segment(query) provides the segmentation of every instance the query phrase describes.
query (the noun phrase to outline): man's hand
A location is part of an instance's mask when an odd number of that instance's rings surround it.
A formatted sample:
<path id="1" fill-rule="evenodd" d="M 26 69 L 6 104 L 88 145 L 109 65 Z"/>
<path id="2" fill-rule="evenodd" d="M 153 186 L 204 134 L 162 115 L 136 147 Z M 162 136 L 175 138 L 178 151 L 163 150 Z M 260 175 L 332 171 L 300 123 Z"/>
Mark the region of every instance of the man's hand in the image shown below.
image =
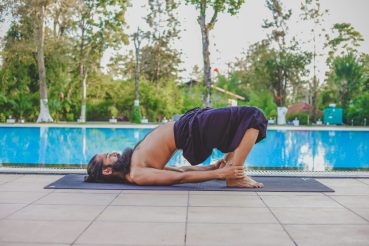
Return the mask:
<path id="1" fill-rule="evenodd" d="M 229 165 L 226 165 L 222 168 L 215 170 L 218 172 L 220 180 L 221 179 L 240 179 L 245 177 L 244 172 L 244 166 L 232 166 L 231 164 L 227 164 Z"/>

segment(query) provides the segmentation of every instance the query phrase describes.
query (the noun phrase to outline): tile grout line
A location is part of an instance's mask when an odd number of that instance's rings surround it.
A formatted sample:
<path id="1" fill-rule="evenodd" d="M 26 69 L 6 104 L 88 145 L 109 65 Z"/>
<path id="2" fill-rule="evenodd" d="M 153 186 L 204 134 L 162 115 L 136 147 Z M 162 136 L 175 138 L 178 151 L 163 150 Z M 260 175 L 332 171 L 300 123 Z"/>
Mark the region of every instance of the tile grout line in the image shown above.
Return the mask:
<path id="1" fill-rule="evenodd" d="M 369 220 L 359 214 L 353 210 L 343 205 L 343 204 L 336 200 L 332 197 L 325 194 L 324 195 L 326 196 L 330 199 L 334 201 L 340 205 L 344 208 L 348 210 L 358 216 L 364 220 L 369 223 Z"/>
<path id="2" fill-rule="evenodd" d="M 6 216 L 0 219 L 1 220 L 7 219 L 7 218 L 20 211 L 23 209 L 24 209 L 30 206 L 31 205 L 32 205 L 36 202 L 44 198 L 52 193 L 54 193 L 54 190 L 50 192 L 31 202 L 25 205 Z"/>
<path id="3" fill-rule="evenodd" d="M 188 219 L 189 204 L 190 196 L 190 191 L 188 191 L 187 194 L 187 201 L 186 216 L 185 226 L 184 241 L 184 246 L 186 246 L 187 242 L 187 235 Z"/>
<path id="4" fill-rule="evenodd" d="M 359 179 L 355 179 L 361 183 L 369 186 L 369 184 L 366 183 Z"/>
<path id="5" fill-rule="evenodd" d="M 293 243 L 294 245 L 298 245 L 290 234 L 285 227 L 271 209 L 259 194 L 257 193 L 258 196 L 266 207 L 271 213 L 285 232 Z"/>
<path id="6" fill-rule="evenodd" d="M 112 201 L 111 201 L 103 208 L 101 212 L 96 215 L 94 219 L 90 222 L 82 232 L 78 235 L 77 236 L 72 242 L 73 243 L 70 243 L 71 246 L 75 244 L 76 242 L 90 227 L 102 213 L 115 201 L 118 196 L 122 194 L 122 191 L 117 194 L 116 195 Z"/>

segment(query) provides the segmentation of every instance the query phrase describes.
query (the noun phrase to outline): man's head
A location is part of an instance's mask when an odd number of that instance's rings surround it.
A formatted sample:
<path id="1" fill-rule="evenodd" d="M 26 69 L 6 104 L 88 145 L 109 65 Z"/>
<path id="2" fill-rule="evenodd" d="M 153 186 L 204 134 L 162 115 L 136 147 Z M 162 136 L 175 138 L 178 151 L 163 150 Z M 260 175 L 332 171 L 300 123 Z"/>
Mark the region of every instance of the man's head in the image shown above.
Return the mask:
<path id="1" fill-rule="evenodd" d="M 88 164 L 87 169 L 88 176 L 84 177 L 86 182 L 122 182 L 125 180 L 125 176 L 130 173 L 131 156 L 132 158 L 133 149 L 127 147 L 122 154 L 115 152 L 99 154 L 94 155 Z"/>

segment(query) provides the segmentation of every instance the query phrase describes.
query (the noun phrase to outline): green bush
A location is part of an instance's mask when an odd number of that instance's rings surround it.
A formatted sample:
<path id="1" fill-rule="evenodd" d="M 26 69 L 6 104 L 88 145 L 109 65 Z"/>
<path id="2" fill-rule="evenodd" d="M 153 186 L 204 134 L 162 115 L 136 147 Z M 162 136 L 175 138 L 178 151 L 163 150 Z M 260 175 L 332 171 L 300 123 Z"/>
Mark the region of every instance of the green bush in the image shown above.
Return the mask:
<path id="1" fill-rule="evenodd" d="M 300 112 L 300 113 L 287 114 L 286 116 L 286 120 L 287 122 L 292 121 L 296 119 L 298 119 L 301 126 L 302 125 L 307 125 L 308 123 L 309 113 Z"/>
<path id="2" fill-rule="evenodd" d="M 112 101 L 110 100 L 104 100 L 100 101 L 91 101 L 86 104 L 86 115 L 87 121 L 107 121 L 110 117 L 110 113 L 109 108 L 112 104 Z"/>
<path id="3" fill-rule="evenodd" d="M 351 120 L 353 120 L 354 125 L 363 125 L 364 123 L 364 119 L 366 119 L 366 125 L 368 125 L 369 117 L 369 92 L 365 93 L 357 96 L 353 101 L 351 105 L 346 108 L 348 109 L 344 109 L 344 112 L 347 124 L 351 124 Z"/>
<path id="4" fill-rule="evenodd" d="M 141 123 L 142 116 L 141 115 L 141 111 L 139 106 L 134 106 L 133 109 L 131 119 L 132 122 L 137 123 Z"/>
<path id="5" fill-rule="evenodd" d="M 276 118 L 277 116 L 277 106 L 274 101 L 272 94 L 268 91 L 261 91 L 257 93 L 255 92 L 254 92 L 250 94 L 250 100 L 247 105 L 254 106 L 255 106 L 259 108 L 263 111 L 267 118 Z"/>

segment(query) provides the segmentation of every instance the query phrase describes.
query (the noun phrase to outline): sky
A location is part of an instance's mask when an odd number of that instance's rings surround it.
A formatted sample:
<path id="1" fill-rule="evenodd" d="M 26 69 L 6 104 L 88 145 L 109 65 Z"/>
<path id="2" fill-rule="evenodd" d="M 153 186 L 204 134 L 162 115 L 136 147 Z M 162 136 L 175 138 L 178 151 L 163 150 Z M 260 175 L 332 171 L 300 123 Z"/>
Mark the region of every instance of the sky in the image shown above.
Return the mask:
<path id="1" fill-rule="evenodd" d="M 218 68 L 221 73 L 227 73 L 227 63 L 233 62 L 236 57 L 241 57 L 243 52 L 246 52 L 250 45 L 267 37 L 267 32 L 261 26 L 264 19 L 271 19 L 271 14 L 265 6 L 265 0 L 246 0 L 244 4 L 237 15 L 231 16 L 228 14 L 220 14 L 214 29 L 210 33 L 210 56 L 212 68 Z M 194 64 L 202 68 L 202 48 L 200 28 L 196 20 L 199 12 L 191 5 L 182 4 L 178 10 L 178 17 L 182 26 L 181 38 L 174 43 L 174 47 L 183 53 L 181 68 L 185 70 L 181 74 L 183 80 L 188 80 Z M 328 9 L 329 13 L 325 18 L 325 27 L 330 28 L 334 23 L 347 22 L 352 24 L 356 30 L 362 34 L 365 40 L 361 45 L 359 51 L 369 53 L 369 32 L 367 12 L 369 9 L 369 0 L 320 0 L 323 9 Z M 144 30 L 146 25 L 143 19 L 148 12 L 148 8 L 142 6 L 147 4 L 147 0 L 131 0 L 132 6 L 128 10 L 126 14 L 126 18 L 128 25 L 126 33 L 131 34 L 140 26 Z M 295 36 L 302 40 L 306 40 L 310 37 L 309 34 L 310 26 L 298 22 L 298 16 L 300 4 L 300 0 L 282 0 L 283 7 L 287 9 L 292 9 L 293 13 L 289 27 L 291 35 L 290 37 Z M 134 49 L 132 41 L 128 46 L 124 46 L 121 50 L 117 51 L 109 50 L 105 53 L 101 63 L 103 67 L 108 63 L 110 58 L 118 53 L 125 54 Z M 322 56 L 318 62 L 319 76 L 323 79 L 325 70 L 324 59 Z M 4 35 L 9 26 L 9 21 L 0 24 L 0 37 Z M 307 45 L 305 48 L 310 49 Z"/>
<path id="2" fill-rule="evenodd" d="M 246 52 L 250 45 L 267 37 L 267 31 L 261 27 L 264 19 L 271 19 L 271 12 L 266 8 L 264 0 L 246 0 L 244 4 L 237 15 L 233 16 L 226 14 L 220 14 L 214 30 L 210 32 L 210 56 L 212 68 L 218 68 L 221 73 L 227 73 L 227 63 L 234 62 L 236 57 L 241 57 L 243 52 Z M 176 42 L 174 47 L 183 52 L 181 67 L 186 70 L 181 74 L 184 80 L 189 80 L 193 65 L 198 65 L 202 68 L 202 48 L 200 28 L 196 20 L 199 13 L 194 6 L 182 4 L 177 12 L 182 26 L 181 39 Z M 328 9 L 329 13 L 325 17 L 325 25 L 327 29 L 333 26 L 334 23 L 345 22 L 351 23 L 363 36 L 365 40 L 361 46 L 360 51 L 369 53 L 369 18 L 367 15 L 369 8 L 369 0 L 320 0 L 323 9 Z M 302 40 L 308 40 L 310 27 L 298 22 L 299 16 L 300 0 L 282 0 L 283 7 L 287 9 L 292 9 L 293 15 L 291 18 L 290 27 L 291 36 L 296 36 Z M 147 13 L 147 8 L 143 7 L 147 0 L 134 0 L 131 8 L 127 12 L 126 17 L 130 33 L 134 32 L 138 26 L 145 29 L 145 23 L 143 18 Z M 325 58 L 321 58 L 317 63 L 319 68 L 320 77 L 323 78 L 326 69 L 324 64 Z M 106 63 L 113 52 L 109 51 L 104 55 L 103 64 Z M 133 50 L 133 43 L 126 47 L 118 52 L 126 53 L 129 49 Z M 310 47 L 306 46 L 306 50 Z"/>

